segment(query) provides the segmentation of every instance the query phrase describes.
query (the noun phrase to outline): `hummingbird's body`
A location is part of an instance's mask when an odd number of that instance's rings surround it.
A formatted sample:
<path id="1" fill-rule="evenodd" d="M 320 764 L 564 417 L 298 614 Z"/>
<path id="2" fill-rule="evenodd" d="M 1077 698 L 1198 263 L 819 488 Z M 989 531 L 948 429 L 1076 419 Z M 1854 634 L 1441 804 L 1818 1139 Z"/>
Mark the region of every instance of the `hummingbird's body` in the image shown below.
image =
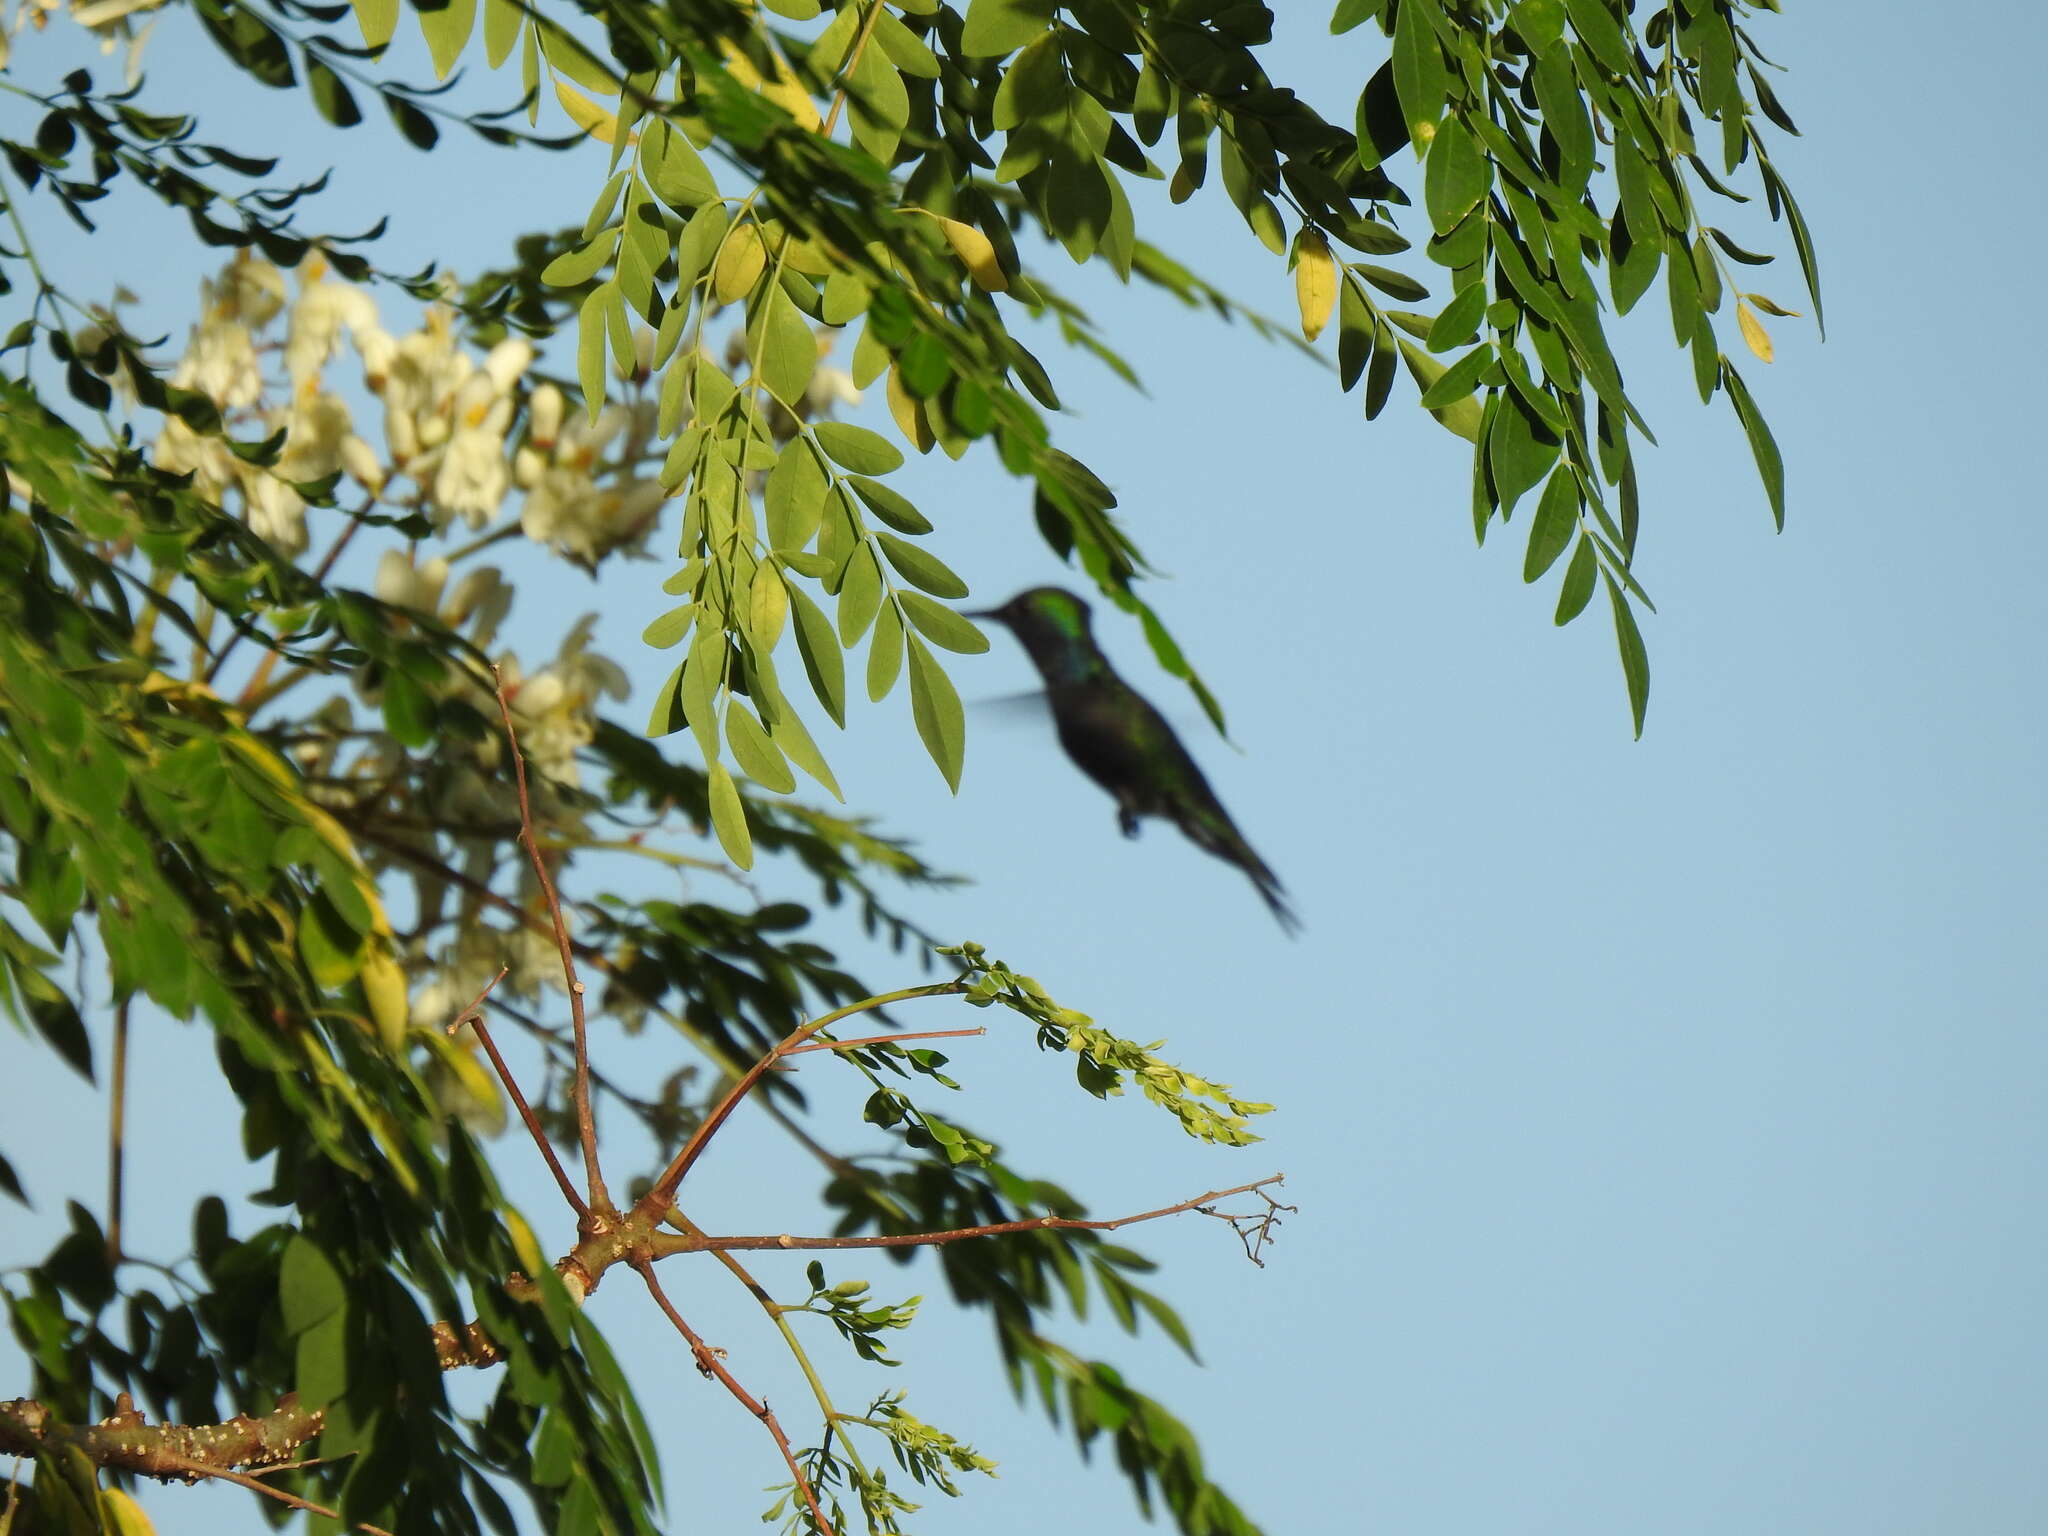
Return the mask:
<path id="1" fill-rule="evenodd" d="M 1271 910 L 1290 933 L 1299 926 L 1278 879 L 1244 839 L 1175 732 L 1159 712 L 1118 675 L 1093 640 L 1088 606 L 1071 592 L 1049 587 L 1024 591 L 1002 607 L 976 615 L 1003 623 L 1018 639 L 1043 677 L 1059 740 L 1076 765 L 1116 799 L 1120 827 L 1127 837 L 1136 837 L 1140 818 L 1155 816 L 1170 820 L 1198 847 L 1245 870 Z"/>

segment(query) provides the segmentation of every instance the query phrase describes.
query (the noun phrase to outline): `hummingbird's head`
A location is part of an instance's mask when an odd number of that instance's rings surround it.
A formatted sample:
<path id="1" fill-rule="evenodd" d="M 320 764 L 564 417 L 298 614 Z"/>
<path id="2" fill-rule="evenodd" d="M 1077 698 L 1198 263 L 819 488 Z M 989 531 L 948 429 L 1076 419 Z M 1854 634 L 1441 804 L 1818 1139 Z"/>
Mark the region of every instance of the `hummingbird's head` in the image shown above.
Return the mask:
<path id="1" fill-rule="evenodd" d="M 1056 681 L 1098 657 L 1092 638 L 1089 606 L 1079 597 L 1060 587 L 1037 587 L 1020 593 L 1000 607 L 975 613 L 969 617 L 994 620 L 1011 630 L 1049 681 Z"/>

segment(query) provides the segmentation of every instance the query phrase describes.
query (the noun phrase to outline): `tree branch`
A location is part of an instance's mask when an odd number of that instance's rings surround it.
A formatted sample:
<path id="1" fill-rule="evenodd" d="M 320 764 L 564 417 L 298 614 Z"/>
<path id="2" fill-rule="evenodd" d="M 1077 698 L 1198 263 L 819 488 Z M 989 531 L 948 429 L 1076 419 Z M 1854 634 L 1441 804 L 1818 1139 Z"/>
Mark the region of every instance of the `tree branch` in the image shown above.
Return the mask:
<path id="1" fill-rule="evenodd" d="M 583 986 L 575 970 L 574 948 L 561 913 L 560 903 L 543 854 L 535 837 L 524 755 L 519 745 L 502 679 L 493 664 L 492 679 L 514 765 L 521 824 L 520 840 L 526 849 L 545 897 L 559 950 L 570 1003 L 575 1048 L 573 1095 L 579 1137 L 589 1192 L 589 1208 L 579 1214 L 582 1225 L 589 1225 L 593 1215 L 608 1219 L 615 1213 L 600 1167 L 590 1095 L 588 1048 Z"/>

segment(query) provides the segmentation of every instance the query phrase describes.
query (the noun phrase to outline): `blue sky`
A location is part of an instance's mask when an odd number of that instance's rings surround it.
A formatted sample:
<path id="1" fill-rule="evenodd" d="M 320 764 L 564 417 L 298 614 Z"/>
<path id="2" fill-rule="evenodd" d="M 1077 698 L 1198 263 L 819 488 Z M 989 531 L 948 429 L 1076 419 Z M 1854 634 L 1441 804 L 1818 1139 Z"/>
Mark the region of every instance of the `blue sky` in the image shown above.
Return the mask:
<path id="1" fill-rule="evenodd" d="M 1175 715 L 1245 832 L 1288 883 L 1308 930 L 1288 943 L 1240 877 L 1154 824 L 1133 844 L 1041 726 L 995 709 L 972 713 L 965 784 L 948 800 L 898 696 L 825 745 L 849 796 L 978 884 L 911 904 L 936 931 L 978 939 L 1102 1021 L 1279 1107 L 1260 1146 L 1228 1155 L 1187 1144 L 1139 1103 L 1095 1104 L 1018 1038 L 962 1045 L 963 1116 L 1108 1215 L 1283 1169 L 1299 1211 L 1261 1271 L 1206 1222 L 1139 1232 L 1204 1346 L 1202 1368 L 1100 1329 L 1085 1337 L 1202 1430 L 1212 1470 L 1270 1531 L 1367 1527 L 1423 1536 L 1799 1531 L 2027 1533 L 2048 1521 L 2044 1045 L 2040 1027 L 2048 776 L 2037 674 L 2048 551 L 2034 485 L 2044 323 L 2030 275 L 2044 233 L 2029 102 L 2043 28 L 2033 8 L 1995 4 L 1941 35 L 1906 7 L 1806 8 L 1755 23 L 1805 135 L 1780 154 L 1819 240 L 1830 332 L 1774 321 L 1779 361 L 1743 367 L 1788 457 L 1789 519 L 1777 536 L 1732 413 L 1700 407 L 1655 301 L 1621 328 L 1623 365 L 1663 444 L 1641 462 L 1653 694 L 1645 739 L 1633 742 L 1603 606 L 1556 632 L 1553 585 L 1521 586 L 1521 523 L 1474 552 L 1461 444 L 1402 401 L 1376 424 L 1296 353 L 1046 257 L 1140 366 L 1147 394 L 1063 358 L 1061 441 L 1119 490 L 1126 524 L 1167 575 L 1153 595 L 1228 708 L 1236 748 L 1217 739 L 1121 624 L 1102 636 L 1128 677 Z M 375 126 L 340 141 L 304 129 L 302 103 L 221 84 L 215 138 L 283 142 L 309 171 L 346 152 L 332 225 L 393 207 L 387 265 L 482 267 L 520 230 L 578 221 L 603 175 L 598 156 L 516 159 L 463 146 L 421 157 Z M 1003 1461 L 1003 1479 L 918 1522 L 923 1531 L 1129 1530 L 1137 1518 L 1105 1467 L 1084 1472 L 1042 1423 L 1010 1410 L 979 1332 L 937 1302 L 902 1343 L 912 1407 Z M 637 1360 L 668 1459 L 674 1523 L 745 1529 L 779 1471 L 768 1446 L 619 1285 L 594 1304 Z M 902 474 L 979 600 L 1063 575 L 1032 535 L 1025 496 L 981 453 Z M 96 1100 L 28 1051 L 1 1096 L 5 1148 L 36 1184 L 38 1218 L 10 1217 L 0 1263 L 38 1252 L 63 1195 L 101 1189 Z M 228 1123 L 177 1094 L 140 1106 L 137 1143 L 182 1150 L 134 1169 L 137 1220 L 174 1252 L 194 1187 L 253 1188 Z M 806 1175 L 755 1125 L 736 1125 L 691 1209 L 708 1226 L 804 1230 Z M 1147 234 L 1250 305 L 1288 314 L 1291 281 L 1216 199 L 1151 213 Z M 1379 57 L 1368 32 L 1329 40 L 1318 7 L 1290 10 L 1273 70 L 1338 117 Z M 793 1410 L 799 1396 L 757 1316 L 692 1277 L 671 1286 L 750 1382 Z M 198 268 L 149 272 L 135 245 L 66 244 L 81 292 L 125 281 L 180 326 Z M 601 595 L 609 647 L 648 686 L 666 666 L 637 645 L 666 566 L 614 569 Z M 144 1082 L 210 1079 L 201 1034 L 163 1024 L 139 1048 Z M 1027 687 L 1023 655 L 999 633 L 989 657 L 954 668 L 970 701 Z M 166 1535 L 212 1528 L 244 1495 L 147 1494 Z M 163 79 L 220 66 L 169 22 L 151 65 Z M 570 1234 L 536 1180 L 522 1197 L 559 1246 Z M 1803 310 L 1789 255 L 1756 286 Z M 1728 222 L 1747 246 L 1789 250 L 1758 218 Z M 932 1284 L 880 1266 L 857 1272 L 898 1293 Z M 911 970 L 883 954 L 859 962 L 879 986 Z"/>

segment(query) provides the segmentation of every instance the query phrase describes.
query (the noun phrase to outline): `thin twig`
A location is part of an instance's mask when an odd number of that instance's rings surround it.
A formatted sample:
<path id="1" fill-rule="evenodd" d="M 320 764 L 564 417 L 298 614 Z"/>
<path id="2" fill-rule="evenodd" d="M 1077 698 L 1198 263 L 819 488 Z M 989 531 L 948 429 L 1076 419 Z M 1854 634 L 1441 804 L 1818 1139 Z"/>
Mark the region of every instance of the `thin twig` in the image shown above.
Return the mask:
<path id="1" fill-rule="evenodd" d="M 480 880 L 428 852 L 382 833 L 375 825 L 361 821 L 350 822 L 351 834 L 376 845 L 397 859 L 432 874 L 532 931 L 547 932 L 546 922 L 494 890 Z M 624 969 L 596 946 L 573 940 L 577 956 L 670 1021 L 683 1035 L 704 1050 L 727 1076 L 736 1080 L 744 1070 L 728 1051 L 637 986 Z M 763 1108 L 794 1139 L 827 1168 L 842 1173 L 852 1166 L 850 1161 L 818 1142 L 780 1106 L 768 1101 Z"/>
<path id="2" fill-rule="evenodd" d="M 105 1235 L 107 1259 L 111 1267 L 122 1263 L 122 1223 L 124 1196 L 124 1158 L 125 1112 L 130 999 L 124 996 L 114 1010 L 109 1114 L 108 1213 Z"/>
<path id="3" fill-rule="evenodd" d="M 374 494 L 357 515 L 353 515 L 310 577 L 315 584 L 323 583 L 362 524 L 358 518 L 376 504 Z M 249 707 L 249 701 L 262 687 L 276 664 L 278 653 L 270 649 L 246 683 L 237 702 L 246 711 Z M 206 671 L 203 680 L 209 687 L 213 684 L 236 647 L 246 634 L 238 628 L 226 641 Z"/>
<path id="4" fill-rule="evenodd" d="M 754 1398 L 736 1380 L 711 1348 L 690 1327 L 666 1296 L 655 1276 L 650 1263 L 639 1259 L 634 1265 L 657 1304 L 690 1346 L 700 1371 L 719 1380 L 735 1398 L 770 1431 L 792 1475 L 796 1486 L 808 1505 L 817 1528 L 825 1536 L 834 1536 L 809 1481 L 803 1474 L 787 1437 L 772 1411 L 765 1402 Z"/>
<path id="5" fill-rule="evenodd" d="M 162 1451 L 157 1459 L 168 1469 L 181 1471 L 194 1476 L 225 1480 L 250 1489 L 296 1509 L 339 1521 L 343 1519 L 338 1511 L 266 1484 L 254 1476 Z M 352 1527 L 374 1536 L 392 1536 L 391 1531 L 366 1523 L 357 1523 Z"/>
<path id="6" fill-rule="evenodd" d="M 609 1215 L 614 1209 L 600 1169 L 590 1094 L 588 1049 L 583 986 L 576 974 L 573 945 L 563 918 L 557 893 L 534 833 L 524 754 L 519 746 L 504 685 L 496 665 L 492 667 L 493 682 L 514 764 L 522 830 L 520 834 L 542 889 L 554 929 L 570 1001 L 575 1053 L 572 1095 L 588 1187 L 590 1210 Z"/>
<path id="7" fill-rule="evenodd" d="M 1165 1207 L 1112 1219 L 1096 1220 L 1047 1216 L 971 1227 L 914 1233 L 855 1237 L 799 1237 L 788 1234 L 714 1237 L 700 1234 L 656 1234 L 649 1247 L 656 1259 L 676 1253 L 777 1250 L 792 1251 L 933 1246 L 964 1240 L 1042 1230 L 1077 1230 L 1108 1231 L 1194 1210 L 1232 1222 L 1236 1220 L 1207 1209 L 1214 1202 L 1283 1182 L 1284 1175 L 1277 1173 L 1248 1184 L 1217 1190 Z"/>
<path id="8" fill-rule="evenodd" d="M 865 999 L 830 1012 L 798 1028 L 759 1059 L 732 1086 L 636 1206 L 665 1212 L 685 1175 L 735 1109 L 783 1056 L 823 1029 L 848 1016 L 904 1001 L 964 993 L 968 984 L 958 981 L 905 989 Z"/>
<path id="9" fill-rule="evenodd" d="M 548 1168 L 580 1221 L 588 1208 L 561 1164 L 549 1140 L 492 1039 L 482 1014 L 482 1006 L 489 994 L 508 972 L 509 967 L 502 967 L 471 1003 L 446 1028 L 451 1036 L 465 1024 L 471 1025 Z"/>
<path id="10" fill-rule="evenodd" d="M 842 1418 L 820 1374 L 789 1321 L 788 1313 L 805 1309 L 787 1307 L 775 1301 L 754 1276 L 730 1252 L 714 1251 L 714 1257 L 750 1294 L 779 1333 L 806 1380 L 825 1422 L 821 1450 L 829 1446 Z M 870 1474 L 855 1442 L 842 1434 L 841 1441 L 845 1456 L 863 1482 L 870 1481 Z M 667 1219 L 679 1230 L 700 1237 L 707 1235 L 677 1207 L 671 1207 Z"/>
<path id="11" fill-rule="evenodd" d="M 784 1049 L 779 1054 L 786 1056 L 821 1050 L 832 1051 L 862 1048 L 879 1045 L 895 1045 L 910 1041 L 944 1038 L 979 1036 L 987 1034 L 986 1026 L 970 1028 L 872 1036 L 846 1041 L 816 1041 Z"/>

